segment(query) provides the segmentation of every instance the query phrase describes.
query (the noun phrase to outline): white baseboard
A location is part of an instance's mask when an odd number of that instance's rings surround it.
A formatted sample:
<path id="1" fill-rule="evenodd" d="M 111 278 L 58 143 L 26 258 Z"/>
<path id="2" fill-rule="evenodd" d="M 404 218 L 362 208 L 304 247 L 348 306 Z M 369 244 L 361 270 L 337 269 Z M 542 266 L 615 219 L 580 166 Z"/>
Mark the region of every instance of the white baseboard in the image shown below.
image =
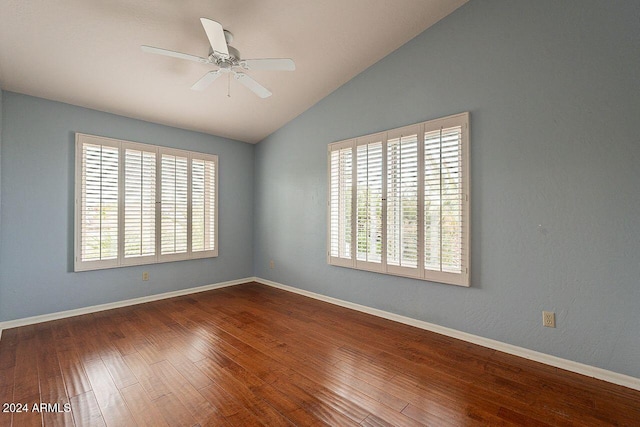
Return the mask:
<path id="1" fill-rule="evenodd" d="M 175 297 L 241 284 L 253 281 L 252 277 L 248 278 L 240 279 L 202 286 L 163 293 L 103 304 L 36 316 L 2 322 L 0 322 L 0 338 L 1 340 L 2 331 L 6 329 L 23 326 L 60 319 L 107 310 Z"/>
<path id="2" fill-rule="evenodd" d="M 433 332 L 479 345 L 562 369 L 630 388 L 640 391 L 640 379 L 600 368 L 565 359 L 498 341 L 415 319 L 331 297 L 300 289 L 265 279 L 254 277 L 252 281 L 344 307 Z"/>

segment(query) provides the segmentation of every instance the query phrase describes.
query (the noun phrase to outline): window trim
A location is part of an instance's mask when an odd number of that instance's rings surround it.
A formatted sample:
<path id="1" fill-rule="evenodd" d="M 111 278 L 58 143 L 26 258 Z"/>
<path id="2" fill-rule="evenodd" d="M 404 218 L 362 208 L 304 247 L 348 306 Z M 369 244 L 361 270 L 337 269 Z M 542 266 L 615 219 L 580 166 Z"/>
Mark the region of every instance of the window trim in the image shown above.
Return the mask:
<path id="1" fill-rule="evenodd" d="M 470 176 L 469 147 L 469 112 L 449 116 L 332 143 L 328 145 L 327 210 L 327 264 L 386 274 L 466 287 L 470 287 Z M 424 158 L 425 132 L 461 126 L 460 157 L 462 164 L 460 169 L 462 190 L 461 195 L 462 210 L 461 215 L 462 247 L 461 251 L 462 271 L 457 273 L 425 269 L 425 210 L 425 175 Z M 388 229 L 387 231 L 388 213 L 388 141 L 400 137 L 398 136 L 418 133 L 418 164 L 417 217 L 421 218 L 417 223 L 418 242 L 417 255 L 418 259 L 417 268 L 389 265 L 387 261 Z M 357 154 L 358 146 L 382 140 L 383 175 L 382 206 L 382 258 L 380 264 L 357 260 Z M 351 186 L 351 237 L 350 258 L 332 256 L 331 224 L 331 179 L 331 160 L 332 152 L 351 148 L 352 173 Z"/>
<path id="2" fill-rule="evenodd" d="M 219 252 L 219 163 L 217 155 L 178 149 L 87 134 L 77 132 L 75 136 L 75 142 L 74 225 L 74 271 L 78 272 L 140 265 L 144 265 L 185 260 L 217 257 Z M 82 150 L 85 143 L 118 148 L 118 233 L 117 258 L 108 260 L 81 261 L 82 239 L 81 219 L 82 175 Z M 155 153 L 155 251 L 154 255 L 135 257 L 124 257 L 125 241 L 124 237 L 125 213 L 125 154 L 127 149 L 136 150 Z M 161 160 L 163 154 L 177 155 L 187 158 L 187 216 L 187 252 L 178 254 L 161 254 Z M 213 223 L 214 245 L 214 250 L 192 251 L 192 163 L 194 159 L 214 162 L 214 169 L 214 219 Z"/>

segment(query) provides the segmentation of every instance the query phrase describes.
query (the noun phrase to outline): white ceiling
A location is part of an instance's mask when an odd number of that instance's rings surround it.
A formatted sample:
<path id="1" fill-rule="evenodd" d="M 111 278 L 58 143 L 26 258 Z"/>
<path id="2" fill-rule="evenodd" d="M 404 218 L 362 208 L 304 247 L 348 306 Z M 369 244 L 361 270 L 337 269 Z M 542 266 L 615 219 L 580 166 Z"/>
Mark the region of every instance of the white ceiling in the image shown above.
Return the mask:
<path id="1" fill-rule="evenodd" d="M 0 87 L 4 90 L 22 93 L 149 121 L 226 137 L 251 143 L 258 142 L 300 114 L 343 84 L 456 9 L 469 0 L 55 0 L 0 0 Z M 143 53 L 139 46 L 144 44 L 205 57 L 209 54 L 208 40 L 200 23 L 200 16 L 216 20 L 234 35 L 233 46 L 241 52 L 243 58 L 293 58 L 297 69 L 293 72 L 253 71 L 246 72 L 274 93 L 270 98 L 260 99 L 236 81 L 231 80 L 231 98 L 227 97 L 228 81 L 221 77 L 203 92 L 191 91 L 190 86 L 215 66 Z"/>

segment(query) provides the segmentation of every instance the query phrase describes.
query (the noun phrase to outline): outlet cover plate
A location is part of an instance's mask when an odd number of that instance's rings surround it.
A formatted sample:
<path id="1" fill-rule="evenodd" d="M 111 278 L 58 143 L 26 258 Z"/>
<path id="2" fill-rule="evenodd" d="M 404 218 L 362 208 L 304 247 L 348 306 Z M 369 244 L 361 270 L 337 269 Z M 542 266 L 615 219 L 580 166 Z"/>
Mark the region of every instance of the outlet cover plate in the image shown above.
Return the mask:
<path id="1" fill-rule="evenodd" d="M 547 327 L 554 328 L 556 327 L 555 322 L 555 312 L 543 311 L 543 326 Z"/>

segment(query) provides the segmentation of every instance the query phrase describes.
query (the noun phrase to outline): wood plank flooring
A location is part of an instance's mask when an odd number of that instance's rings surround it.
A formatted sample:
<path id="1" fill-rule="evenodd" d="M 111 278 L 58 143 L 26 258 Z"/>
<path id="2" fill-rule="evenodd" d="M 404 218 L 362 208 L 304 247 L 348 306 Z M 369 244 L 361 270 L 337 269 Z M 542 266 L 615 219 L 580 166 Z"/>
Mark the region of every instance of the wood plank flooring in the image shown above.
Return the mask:
<path id="1" fill-rule="evenodd" d="M 640 392 L 575 374 L 485 348 L 254 283 L 13 329 L 5 330 L 0 341 L 0 403 L 27 404 L 28 412 L 0 413 L 0 426 L 255 426 L 377 426 L 594 425 L 640 425 Z M 33 411 L 33 404 L 51 404 L 40 411 Z"/>

